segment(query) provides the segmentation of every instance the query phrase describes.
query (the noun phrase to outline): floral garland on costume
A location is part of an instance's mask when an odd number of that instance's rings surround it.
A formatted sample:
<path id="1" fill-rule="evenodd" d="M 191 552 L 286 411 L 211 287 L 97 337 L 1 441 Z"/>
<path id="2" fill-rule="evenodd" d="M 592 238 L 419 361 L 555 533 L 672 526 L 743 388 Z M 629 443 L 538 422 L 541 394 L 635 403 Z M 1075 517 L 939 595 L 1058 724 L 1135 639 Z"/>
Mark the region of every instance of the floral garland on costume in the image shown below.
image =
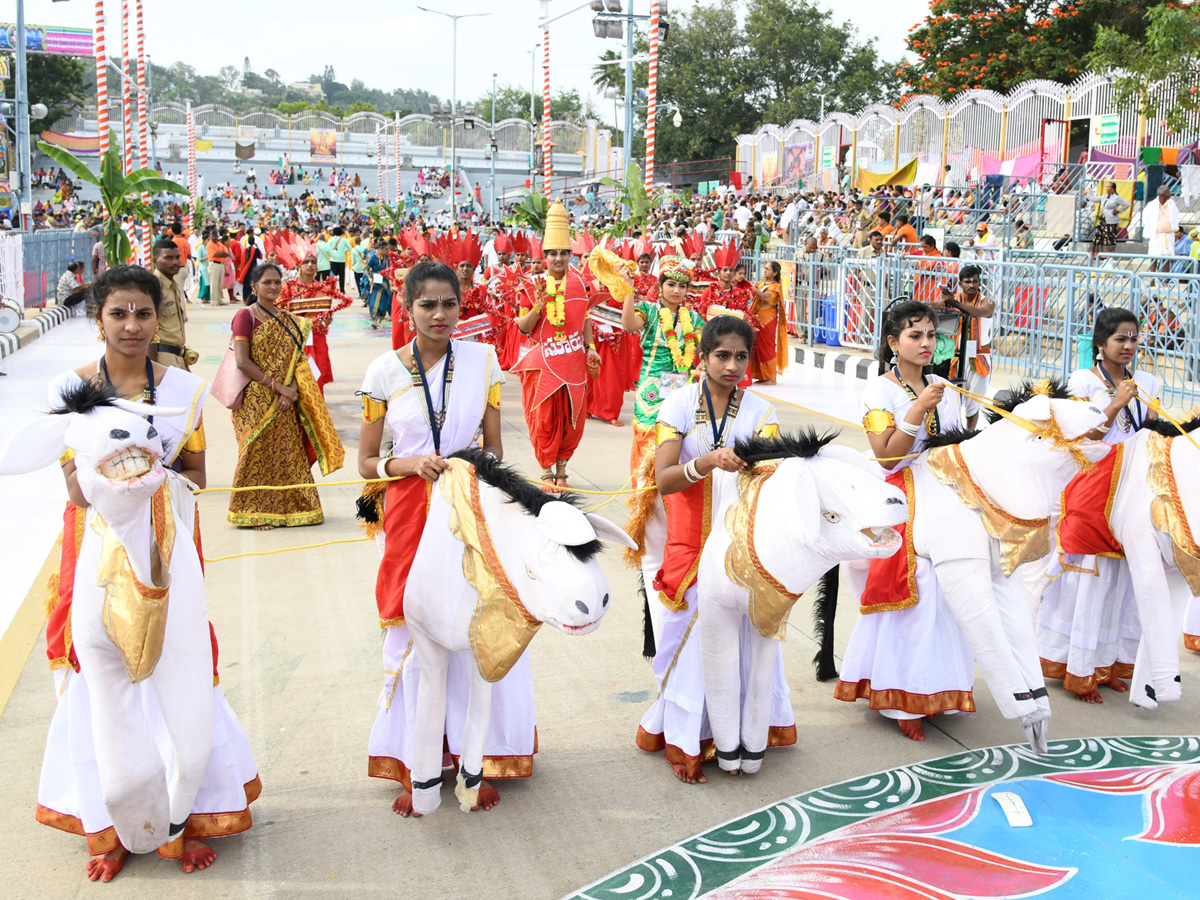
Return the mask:
<path id="1" fill-rule="evenodd" d="M 554 277 L 547 273 L 545 277 L 544 291 L 545 297 L 544 315 L 546 319 L 556 330 L 555 340 L 563 340 L 561 332 L 565 323 L 565 301 L 566 277 L 556 283 Z"/>
<path id="2" fill-rule="evenodd" d="M 664 334 L 674 367 L 677 372 L 688 372 L 694 363 L 698 341 L 692 316 L 687 307 L 679 306 L 677 316 L 673 317 L 669 308 L 660 304 L 658 315 L 660 327 Z M 681 349 L 677 326 L 683 331 L 683 346 Z"/>

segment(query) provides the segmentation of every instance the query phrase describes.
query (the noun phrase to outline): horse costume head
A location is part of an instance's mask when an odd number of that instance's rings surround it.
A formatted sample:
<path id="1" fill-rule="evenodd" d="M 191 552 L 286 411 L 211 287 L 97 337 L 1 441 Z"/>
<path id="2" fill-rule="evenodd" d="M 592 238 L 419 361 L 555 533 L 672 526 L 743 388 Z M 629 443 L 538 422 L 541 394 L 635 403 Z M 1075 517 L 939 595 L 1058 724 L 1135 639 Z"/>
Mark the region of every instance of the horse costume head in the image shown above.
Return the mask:
<path id="1" fill-rule="evenodd" d="M 166 477 L 162 462 L 165 452 L 160 435 L 146 416 L 172 416 L 186 414 L 186 409 L 158 407 L 117 398 L 111 385 L 85 381 L 64 391 L 62 407 L 19 430 L 0 456 L 0 474 L 18 474 L 35 470 L 56 461 L 68 450 L 74 452 L 78 485 L 83 495 L 110 522 L 123 519 L 123 510 L 145 501 L 157 491 Z"/>
<path id="2" fill-rule="evenodd" d="M 893 527 L 905 523 L 909 511 L 904 493 L 883 481 L 876 468 L 856 452 L 832 443 L 838 432 L 819 434 L 812 428 L 776 438 L 751 438 L 736 442 L 735 453 L 750 464 L 772 460 L 781 460 L 758 504 L 776 504 L 782 516 L 778 532 L 757 538 L 788 541 L 796 561 L 812 560 L 813 576 L 806 581 L 804 575 L 798 581 L 808 585 L 830 567 L 844 560 L 889 557 L 900 548 L 901 539 Z"/>
<path id="3" fill-rule="evenodd" d="M 524 479 L 514 469 L 479 451 L 465 450 L 451 455 L 471 462 L 479 479 L 502 493 L 529 518 L 516 522 L 513 532 L 493 533 L 497 544 L 514 542 L 501 552 L 507 575 L 529 615 L 570 635 L 584 635 L 596 629 L 608 608 L 610 598 L 606 581 L 597 561 L 602 539 L 632 547 L 632 542 L 625 532 L 602 517 L 579 510 L 579 495 L 567 493 L 550 495 Z M 520 565 L 514 565 L 509 554 L 517 555 Z"/>
<path id="4" fill-rule="evenodd" d="M 1027 382 L 995 401 L 994 409 L 988 410 L 989 427 L 983 433 L 987 440 L 969 442 L 972 472 L 983 474 L 985 470 L 1014 474 L 1020 473 L 1020 477 L 989 480 L 988 493 L 997 504 L 1016 516 L 1030 518 L 1048 515 L 1069 480 L 1106 456 L 1111 448 L 1105 443 L 1087 439 L 1088 432 L 1103 425 L 1106 420 L 1103 412 L 1093 403 L 1072 398 L 1058 380 Z"/>

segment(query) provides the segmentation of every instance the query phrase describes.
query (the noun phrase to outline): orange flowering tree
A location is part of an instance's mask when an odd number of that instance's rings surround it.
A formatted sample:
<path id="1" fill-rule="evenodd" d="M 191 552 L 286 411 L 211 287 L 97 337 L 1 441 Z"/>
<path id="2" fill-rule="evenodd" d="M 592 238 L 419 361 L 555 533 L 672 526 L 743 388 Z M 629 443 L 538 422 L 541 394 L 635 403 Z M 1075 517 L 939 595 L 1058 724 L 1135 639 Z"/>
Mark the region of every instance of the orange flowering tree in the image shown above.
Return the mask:
<path id="1" fill-rule="evenodd" d="M 1166 3 L 1149 12 L 1150 21 L 1143 40 L 1134 40 L 1114 28 L 1101 28 L 1094 51 L 1087 62 L 1094 67 L 1121 70 L 1114 82 L 1114 99 L 1118 105 L 1135 105 L 1142 114 L 1152 119 L 1159 119 L 1169 131 L 1178 134 L 1195 131 L 1200 121 L 1200 7 L 1186 3 Z"/>
<path id="2" fill-rule="evenodd" d="M 1135 42 L 1145 38 L 1150 9 L 1167 4 L 1167 0 L 1042 0 L 932 0 L 927 17 L 911 29 L 906 43 L 918 61 L 903 63 L 898 73 L 907 87 L 901 102 L 916 94 L 929 94 L 949 101 L 964 90 L 980 88 L 1006 92 L 1022 81 L 1039 78 L 1069 83 L 1085 70 L 1102 26 Z"/>

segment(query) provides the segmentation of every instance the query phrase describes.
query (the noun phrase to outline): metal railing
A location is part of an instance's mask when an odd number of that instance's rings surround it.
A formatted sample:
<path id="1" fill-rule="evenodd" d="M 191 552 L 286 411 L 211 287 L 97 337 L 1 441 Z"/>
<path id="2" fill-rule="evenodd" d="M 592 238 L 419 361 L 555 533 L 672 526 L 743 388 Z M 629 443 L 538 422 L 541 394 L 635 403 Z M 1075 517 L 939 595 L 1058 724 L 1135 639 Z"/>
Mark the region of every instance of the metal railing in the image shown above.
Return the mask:
<path id="1" fill-rule="evenodd" d="M 1076 265 L 1042 260 L 967 260 L 909 255 L 865 258 L 840 250 L 810 254 L 791 245 L 775 245 L 768 251 L 742 255 L 752 277 L 759 279 L 764 261 L 774 258 L 795 264 L 794 299 L 789 300 L 787 315 L 790 331 L 809 343 L 871 350 L 879 346 L 883 311 L 892 300 L 905 296 L 927 302 L 937 298 L 943 285 L 956 288 L 959 268 L 969 263 L 980 266 L 982 294 L 997 304 L 992 320 L 991 359 L 994 372 L 1023 377 L 1069 377 L 1073 371 L 1094 365 L 1091 343 L 1094 318 L 1103 307 L 1118 306 L 1132 310 L 1141 323 L 1142 341 L 1137 365 L 1161 378 L 1163 399 L 1185 405 L 1200 402 L 1200 273 L 1151 272 L 1148 268 Z"/>
<path id="2" fill-rule="evenodd" d="M 76 232 L 70 229 L 44 229 L 22 235 L 22 266 L 24 274 L 24 308 L 43 307 L 55 298 L 58 279 L 64 273 L 69 262 L 76 260 L 82 261 L 89 266 L 85 272 L 85 280 L 90 280 L 90 252 L 96 238 L 85 232 Z"/>

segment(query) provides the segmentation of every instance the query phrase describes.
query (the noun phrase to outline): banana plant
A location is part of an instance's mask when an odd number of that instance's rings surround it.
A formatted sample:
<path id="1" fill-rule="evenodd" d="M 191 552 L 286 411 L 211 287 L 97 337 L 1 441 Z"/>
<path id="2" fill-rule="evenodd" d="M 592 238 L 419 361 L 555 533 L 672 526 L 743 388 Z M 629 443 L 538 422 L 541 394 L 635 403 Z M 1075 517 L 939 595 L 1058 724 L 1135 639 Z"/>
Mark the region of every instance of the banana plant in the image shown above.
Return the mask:
<path id="1" fill-rule="evenodd" d="M 527 189 L 523 193 L 519 201 L 513 206 L 511 214 L 503 218 L 506 224 L 534 229 L 539 233 L 544 233 L 549 204 L 543 194 Z"/>
<path id="2" fill-rule="evenodd" d="M 188 189 L 174 181 L 163 177 L 154 168 L 144 168 L 123 174 L 121 158 L 115 149 L 119 146 L 115 133 L 109 130 L 109 151 L 102 157 L 99 174 L 93 172 L 83 160 L 63 148 L 38 140 L 39 149 L 57 163 L 71 172 L 82 181 L 99 188 L 103 205 L 107 213 L 101 240 L 108 266 L 126 263 L 133 253 L 127 234 L 122 227 L 123 220 L 130 217 L 139 222 L 153 222 L 154 210 L 139 197 L 141 192 L 188 195 Z"/>
<path id="3" fill-rule="evenodd" d="M 651 212 L 655 207 L 674 198 L 674 194 L 657 192 L 649 193 L 645 190 L 644 179 L 640 167 L 632 161 L 627 168 L 624 184 L 606 175 L 600 179 L 601 183 L 614 189 L 616 193 L 612 199 L 623 209 L 623 217 L 602 233 L 613 238 L 621 238 L 635 229 L 643 229 L 649 221 Z"/>
<path id="4" fill-rule="evenodd" d="M 400 200 L 394 208 L 383 201 L 377 201 L 375 205 L 370 209 L 370 213 L 377 223 L 389 227 L 393 234 L 398 234 L 404 224 L 403 219 L 406 208 L 405 200 Z"/>

